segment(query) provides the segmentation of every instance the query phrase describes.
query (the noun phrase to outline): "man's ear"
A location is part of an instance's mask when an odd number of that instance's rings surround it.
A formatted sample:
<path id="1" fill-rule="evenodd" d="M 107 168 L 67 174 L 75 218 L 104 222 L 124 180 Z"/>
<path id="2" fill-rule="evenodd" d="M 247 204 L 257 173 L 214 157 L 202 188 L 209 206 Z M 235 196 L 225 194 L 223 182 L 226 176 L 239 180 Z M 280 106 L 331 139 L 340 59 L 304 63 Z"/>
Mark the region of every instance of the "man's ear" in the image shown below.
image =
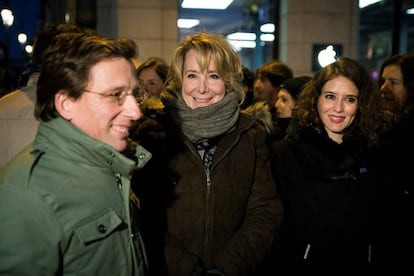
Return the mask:
<path id="1" fill-rule="evenodd" d="M 68 93 L 64 90 L 60 90 L 59 92 L 55 94 L 55 98 L 54 99 L 55 103 L 55 107 L 58 113 L 65 119 L 70 121 L 72 118 L 72 114 L 73 108 L 72 103 L 73 105 L 73 99 L 69 97 Z"/>

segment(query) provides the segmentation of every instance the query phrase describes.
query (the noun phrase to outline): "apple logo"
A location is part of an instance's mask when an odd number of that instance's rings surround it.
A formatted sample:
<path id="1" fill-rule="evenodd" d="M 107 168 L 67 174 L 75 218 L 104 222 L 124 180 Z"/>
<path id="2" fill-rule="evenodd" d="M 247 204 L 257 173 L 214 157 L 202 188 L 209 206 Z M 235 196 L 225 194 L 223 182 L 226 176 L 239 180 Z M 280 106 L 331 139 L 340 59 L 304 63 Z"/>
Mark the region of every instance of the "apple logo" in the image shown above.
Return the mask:
<path id="1" fill-rule="evenodd" d="M 336 60 L 336 50 L 335 52 L 332 45 L 328 45 L 325 49 L 321 50 L 318 54 L 318 61 L 321 67 L 324 67 L 331 63 L 335 62 Z"/>

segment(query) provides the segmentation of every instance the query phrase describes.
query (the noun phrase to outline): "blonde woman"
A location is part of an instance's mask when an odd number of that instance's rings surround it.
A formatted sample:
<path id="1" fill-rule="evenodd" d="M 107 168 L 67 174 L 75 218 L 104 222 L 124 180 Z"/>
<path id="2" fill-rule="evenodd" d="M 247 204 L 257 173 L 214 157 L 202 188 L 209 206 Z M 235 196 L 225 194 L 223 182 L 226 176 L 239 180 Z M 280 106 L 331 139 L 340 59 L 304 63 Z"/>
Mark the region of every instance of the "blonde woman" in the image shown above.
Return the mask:
<path id="1" fill-rule="evenodd" d="M 185 39 L 175 50 L 170 67 L 166 88 L 161 95 L 162 102 L 165 107 L 154 119 L 152 129 L 141 128 L 134 133 L 134 138 L 149 149 L 155 148 L 160 154 L 154 154 L 154 160 L 162 159 L 161 163 L 155 164 L 153 172 L 148 174 L 148 181 L 156 174 L 168 174 L 173 181 L 174 188 L 166 207 L 166 230 L 165 253 L 168 275 L 210 275 L 247 275 L 253 272 L 269 250 L 277 235 L 282 220 L 283 210 L 272 179 L 268 158 L 269 149 L 266 143 L 267 133 L 263 126 L 254 119 L 240 113 L 240 104 L 243 100 L 244 94 L 242 86 L 242 66 L 238 54 L 222 36 L 206 33 L 199 33 Z M 156 194 L 142 197 L 143 213 L 154 196 L 163 196 L 162 183 L 148 182 L 157 187 Z M 154 139 L 146 139 L 148 133 L 154 133 Z"/>

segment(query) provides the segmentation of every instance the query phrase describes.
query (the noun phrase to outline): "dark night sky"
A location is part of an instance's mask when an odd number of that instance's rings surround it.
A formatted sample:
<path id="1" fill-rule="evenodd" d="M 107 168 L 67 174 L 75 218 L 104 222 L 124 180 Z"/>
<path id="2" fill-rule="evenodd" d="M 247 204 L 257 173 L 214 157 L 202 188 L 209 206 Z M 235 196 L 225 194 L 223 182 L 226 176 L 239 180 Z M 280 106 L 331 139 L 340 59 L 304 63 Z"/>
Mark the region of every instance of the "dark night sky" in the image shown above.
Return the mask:
<path id="1" fill-rule="evenodd" d="M 40 28 L 41 20 L 41 0 L 9 0 L 7 1 L 0 1 L 0 9 L 4 7 L 8 4 L 8 8 L 11 9 L 14 15 L 14 21 L 13 25 L 9 28 L 10 40 L 10 46 L 11 50 L 10 55 L 10 61 L 16 60 L 21 61 L 24 59 L 23 51 L 21 46 L 17 39 L 17 33 L 24 32 L 28 35 L 28 39 L 27 44 L 32 44 L 33 38 L 36 34 Z M 5 28 L 1 21 L 0 26 L 0 40 L 2 44 L 6 44 L 6 39 Z"/>

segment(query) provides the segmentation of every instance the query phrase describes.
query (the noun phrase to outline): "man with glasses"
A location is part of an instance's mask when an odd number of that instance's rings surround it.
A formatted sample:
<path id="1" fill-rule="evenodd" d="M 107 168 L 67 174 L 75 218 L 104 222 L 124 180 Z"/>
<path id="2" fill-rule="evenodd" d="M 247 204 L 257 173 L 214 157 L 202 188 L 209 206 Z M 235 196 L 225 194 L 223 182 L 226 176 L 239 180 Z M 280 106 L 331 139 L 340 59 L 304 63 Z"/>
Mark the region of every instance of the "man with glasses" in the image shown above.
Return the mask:
<path id="1" fill-rule="evenodd" d="M 130 142 L 128 138 L 130 125 L 142 116 L 136 97 L 139 91 L 132 59 L 137 50 L 130 44 L 107 38 L 88 34 L 71 34 L 58 35 L 43 55 L 42 68 L 37 85 L 37 98 L 34 116 L 40 121 L 38 131 L 32 146 L 19 154 L 0 171 L 0 275 L 144 275 L 146 269 L 146 254 L 134 213 L 139 203 L 130 190 L 130 180 L 133 170 L 140 168 L 151 158 L 151 154 L 143 148 Z M 127 148 L 129 155 L 124 154 Z"/>

